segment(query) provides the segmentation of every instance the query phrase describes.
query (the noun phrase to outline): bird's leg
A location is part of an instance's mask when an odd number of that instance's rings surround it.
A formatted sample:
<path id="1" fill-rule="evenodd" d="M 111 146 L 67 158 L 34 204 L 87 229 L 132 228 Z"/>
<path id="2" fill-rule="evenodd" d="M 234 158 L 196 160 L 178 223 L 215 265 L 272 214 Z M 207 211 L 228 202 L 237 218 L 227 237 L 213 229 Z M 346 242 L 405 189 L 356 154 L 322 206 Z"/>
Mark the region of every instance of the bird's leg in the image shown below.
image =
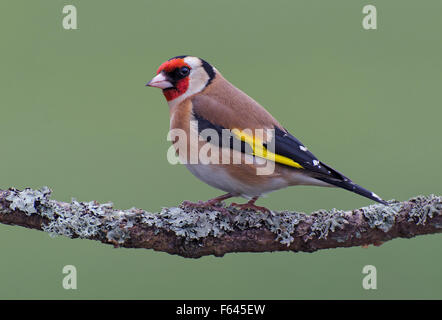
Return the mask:
<path id="1" fill-rule="evenodd" d="M 256 211 L 260 211 L 266 213 L 270 213 L 270 210 L 264 207 L 260 206 L 256 206 L 255 203 L 258 199 L 260 197 L 256 196 L 251 199 L 251 200 L 244 204 L 241 204 L 233 203 L 230 205 L 237 207 L 241 209 L 251 209 Z"/>

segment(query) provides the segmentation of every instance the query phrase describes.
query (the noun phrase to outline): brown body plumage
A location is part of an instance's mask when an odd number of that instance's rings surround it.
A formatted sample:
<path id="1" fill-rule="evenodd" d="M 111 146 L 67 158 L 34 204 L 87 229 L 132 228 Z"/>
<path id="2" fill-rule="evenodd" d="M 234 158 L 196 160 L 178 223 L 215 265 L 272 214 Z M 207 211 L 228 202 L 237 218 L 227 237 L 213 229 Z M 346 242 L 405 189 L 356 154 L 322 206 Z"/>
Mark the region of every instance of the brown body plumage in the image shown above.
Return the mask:
<path id="1" fill-rule="evenodd" d="M 187 138 L 183 141 L 172 141 L 181 159 L 194 175 L 211 186 L 229 192 L 226 196 L 215 198 L 216 201 L 233 196 L 241 196 L 252 199 L 248 204 L 253 206 L 256 199 L 266 193 L 293 185 L 338 186 L 370 198 L 381 203 L 386 203 L 373 193 L 355 184 L 349 179 L 321 162 L 299 141 L 288 133 L 274 117 L 257 102 L 225 79 L 218 71 L 202 59 L 188 56 L 181 56 L 170 59 L 159 68 L 158 75 L 147 85 L 162 88 L 170 107 L 170 129 L 183 131 Z M 191 157 L 199 153 L 208 142 L 204 137 L 197 143 L 191 144 L 192 135 L 198 137 L 202 134 L 200 125 L 216 130 L 251 130 L 253 138 L 258 129 L 263 130 L 262 141 L 265 147 L 272 141 L 276 141 L 276 151 L 281 150 L 284 155 L 276 155 L 284 161 L 260 157 L 255 154 L 235 149 L 228 145 L 218 146 L 219 158 L 209 164 L 192 162 Z M 257 169 L 270 165 L 275 169 L 268 174 L 257 174 Z M 240 163 L 235 163 L 233 159 L 241 159 Z M 227 164 L 224 159 L 230 159 Z"/>

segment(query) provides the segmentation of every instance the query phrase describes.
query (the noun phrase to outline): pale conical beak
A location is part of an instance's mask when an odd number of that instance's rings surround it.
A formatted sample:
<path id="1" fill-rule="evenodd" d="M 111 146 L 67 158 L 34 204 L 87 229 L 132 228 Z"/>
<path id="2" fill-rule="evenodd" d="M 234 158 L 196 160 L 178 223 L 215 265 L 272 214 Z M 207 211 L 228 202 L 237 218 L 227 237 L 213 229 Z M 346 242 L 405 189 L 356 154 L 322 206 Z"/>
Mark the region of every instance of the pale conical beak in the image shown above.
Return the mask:
<path id="1" fill-rule="evenodd" d="M 155 87 L 163 89 L 165 89 L 173 87 L 173 84 L 167 80 L 167 78 L 162 74 L 164 73 L 161 73 L 156 76 L 150 81 L 146 84 L 146 86 Z"/>

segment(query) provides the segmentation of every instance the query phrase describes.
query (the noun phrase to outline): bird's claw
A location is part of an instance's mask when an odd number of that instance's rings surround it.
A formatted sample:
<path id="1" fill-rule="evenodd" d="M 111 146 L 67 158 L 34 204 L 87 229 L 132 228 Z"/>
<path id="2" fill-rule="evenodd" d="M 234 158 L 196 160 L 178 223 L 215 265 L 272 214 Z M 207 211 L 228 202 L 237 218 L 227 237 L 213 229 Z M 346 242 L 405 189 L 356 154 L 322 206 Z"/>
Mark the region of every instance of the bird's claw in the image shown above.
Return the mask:
<path id="1" fill-rule="evenodd" d="M 231 206 L 237 207 L 237 208 L 245 210 L 249 210 L 260 211 L 264 213 L 270 214 L 271 212 L 270 210 L 262 206 L 258 206 L 252 203 L 248 202 L 247 203 L 241 204 L 236 203 L 232 203 Z"/>

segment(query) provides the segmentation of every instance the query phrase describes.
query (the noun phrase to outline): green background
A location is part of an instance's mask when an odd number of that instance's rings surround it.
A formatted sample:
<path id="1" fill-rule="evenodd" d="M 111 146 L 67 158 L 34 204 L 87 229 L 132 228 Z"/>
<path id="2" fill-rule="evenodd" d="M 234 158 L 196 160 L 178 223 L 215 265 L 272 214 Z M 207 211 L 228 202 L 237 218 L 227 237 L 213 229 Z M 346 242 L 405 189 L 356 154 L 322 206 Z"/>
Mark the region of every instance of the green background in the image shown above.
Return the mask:
<path id="1" fill-rule="evenodd" d="M 169 124 L 168 107 L 160 91 L 144 87 L 161 63 L 173 56 L 185 54 L 200 56 L 216 66 L 226 78 L 261 103 L 322 160 L 386 199 L 404 200 L 419 194 L 441 193 L 442 172 L 440 166 L 442 155 L 440 126 L 442 91 L 441 1 L 341 1 L 59 1 L 8 1 L 0 1 L 0 89 L 0 189 L 49 186 L 57 200 L 112 201 L 117 208 L 139 207 L 152 211 L 188 200 L 208 199 L 221 193 L 196 179 L 182 166 L 171 166 L 165 158 L 170 143 L 166 139 Z M 312 298 L 325 299 L 442 298 L 442 239 L 440 234 L 390 241 L 380 247 L 336 249 L 312 253 L 254 253 L 228 254 L 222 258 L 209 257 L 193 260 L 145 249 L 118 249 L 92 241 L 58 237 L 54 239 L 42 232 L 0 224 L 0 298 L 62 298 L 183 299 L 219 298 L 286 299 Z M 273 209 L 294 209 L 307 212 L 323 208 L 349 209 L 370 204 L 369 200 L 343 190 L 312 187 L 294 187 L 273 193 L 258 203 Z M 376 4 L 378 12 L 378 30 L 362 30 L 362 6 Z M 73 3 L 78 9 L 78 30 L 63 30 L 62 25 L 62 7 Z M 362 289 L 362 268 L 368 263 L 377 267 L 378 290 Z M 64 290 L 62 268 L 70 263 L 78 269 L 78 290 Z"/>

